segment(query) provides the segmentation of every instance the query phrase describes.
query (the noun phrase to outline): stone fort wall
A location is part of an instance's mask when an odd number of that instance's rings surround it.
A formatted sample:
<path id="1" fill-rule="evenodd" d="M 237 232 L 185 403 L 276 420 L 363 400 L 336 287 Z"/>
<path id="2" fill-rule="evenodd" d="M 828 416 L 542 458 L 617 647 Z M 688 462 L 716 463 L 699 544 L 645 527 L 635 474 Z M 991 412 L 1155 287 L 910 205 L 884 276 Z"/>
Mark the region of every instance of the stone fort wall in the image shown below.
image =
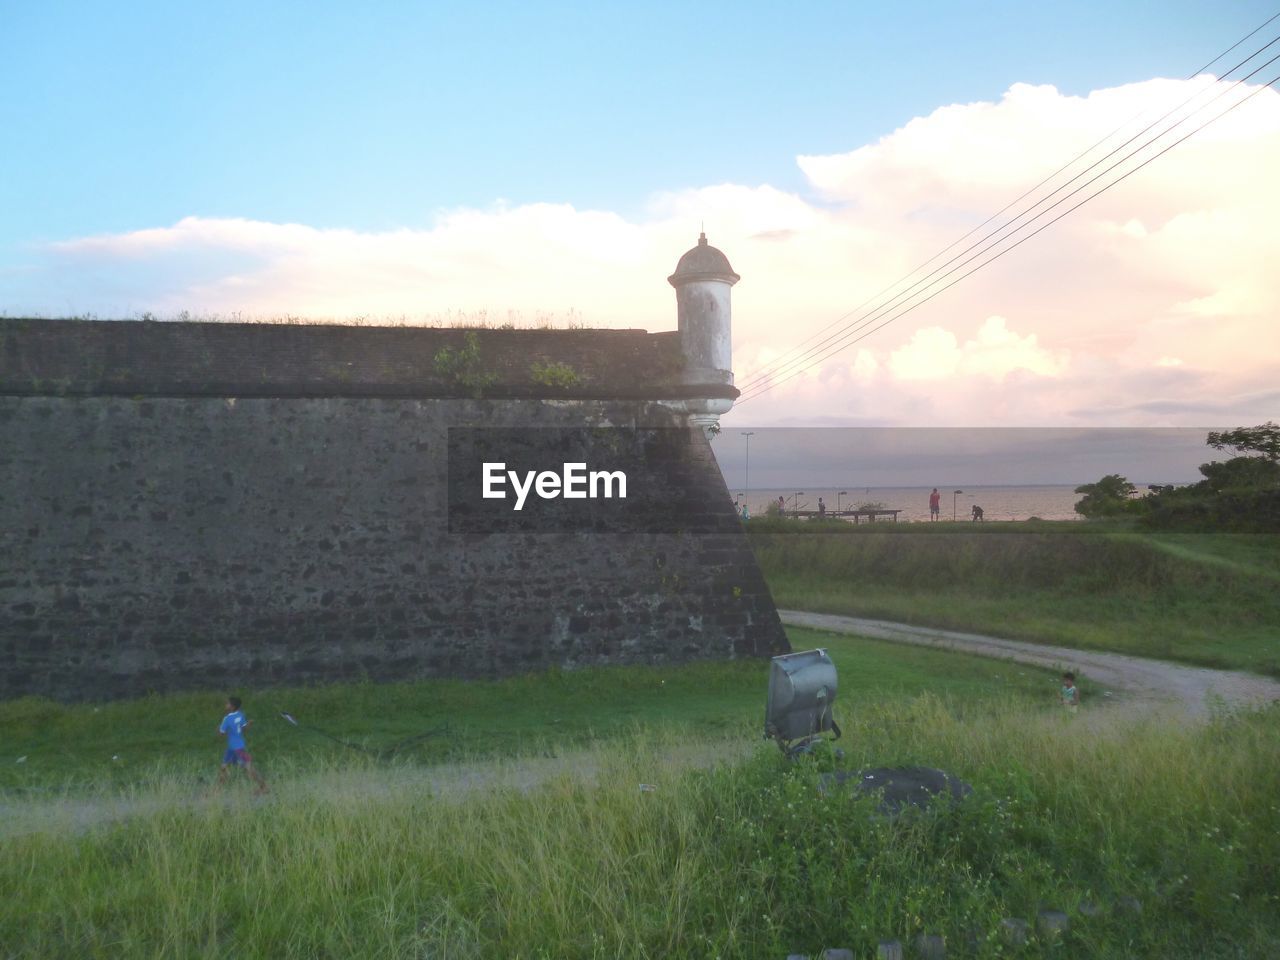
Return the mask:
<path id="1" fill-rule="evenodd" d="M 449 427 L 667 426 L 681 422 L 657 400 L 687 397 L 675 335 L 624 331 L 476 331 L 264 325 L 0 320 L 0 698 L 36 694 L 65 699 L 103 698 L 185 688 L 255 686 L 355 678 L 488 677 L 550 667 L 773 655 L 787 648 L 777 614 L 744 535 L 731 520 L 732 504 L 708 442 L 690 431 L 683 480 L 694 494 L 677 500 L 690 527 L 717 533 L 608 533 L 450 534 L 447 523 Z M 436 362 L 445 349 L 454 351 L 453 366 Z"/>

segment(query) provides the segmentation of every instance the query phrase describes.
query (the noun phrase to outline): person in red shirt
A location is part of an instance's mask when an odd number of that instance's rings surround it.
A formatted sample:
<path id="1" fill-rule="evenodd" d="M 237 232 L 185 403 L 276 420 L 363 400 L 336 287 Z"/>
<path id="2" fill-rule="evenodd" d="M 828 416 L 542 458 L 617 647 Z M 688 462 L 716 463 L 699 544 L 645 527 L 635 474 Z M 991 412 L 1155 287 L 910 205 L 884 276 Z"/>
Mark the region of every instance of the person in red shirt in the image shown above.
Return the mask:
<path id="1" fill-rule="evenodd" d="M 932 492 L 929 498 L 930 521 L 938 521 L 940 514 L 940 495 L 937 488 L 933 488 Z"/>

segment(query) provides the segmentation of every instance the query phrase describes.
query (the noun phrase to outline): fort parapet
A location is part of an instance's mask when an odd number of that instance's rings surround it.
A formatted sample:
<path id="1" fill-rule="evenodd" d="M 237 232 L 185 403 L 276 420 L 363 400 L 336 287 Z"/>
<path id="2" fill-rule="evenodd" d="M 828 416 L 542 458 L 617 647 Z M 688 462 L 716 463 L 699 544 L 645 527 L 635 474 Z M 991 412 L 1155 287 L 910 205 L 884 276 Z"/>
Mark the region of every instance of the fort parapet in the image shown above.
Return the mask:
<path id="1" fill-rule="evenodd" d="M 0 394 L 8 396 L 246 397 L 320 397 L 445 399 L 478 395 L 491 399 L 686 400 L 711 396 L 732 400 L 738 393 L 730 384 L 687 382 L 680 333 L 592 329 L 547 330 L 350 326 L 327 324 L 0 319 Z"/>

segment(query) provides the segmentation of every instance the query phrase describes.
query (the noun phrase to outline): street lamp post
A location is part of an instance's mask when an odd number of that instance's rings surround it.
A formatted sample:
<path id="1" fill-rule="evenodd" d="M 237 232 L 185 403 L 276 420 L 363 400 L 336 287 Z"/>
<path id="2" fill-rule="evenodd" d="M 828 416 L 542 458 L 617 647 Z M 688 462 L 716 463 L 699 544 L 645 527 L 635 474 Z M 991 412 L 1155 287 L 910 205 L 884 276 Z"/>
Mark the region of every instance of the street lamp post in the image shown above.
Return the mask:
<path id="1" fill-rule="evenodd" d="M 953 493 L 953 522 L 957 520 L 956 509 L 956 499 L 958 495 L 965 491 L 957 489 Z"/>
<path id="2" fill-rule="evenodd" d="M 837 494 L 837 514 L 841 513 L 841 507 L 840 505 L 842 496 L 847 495 L 847 491 L 839 491 Z"/>
<path id="3" fill-rule="evenodd" d="M 802 491 L 797 491 L 793 496 L 793 515 L 798 517 L 798 497 L 806 493 Z"/>
<path id="4" fill-rule="evenodd" d="M 754 431 L 741 431 L 740 434 L 746 438 L 745 471 L 745 488 L 744 499 L 749 497 L 750 486 L 749 485 L 749 447 L 750 437 L 754 435 Z"/>

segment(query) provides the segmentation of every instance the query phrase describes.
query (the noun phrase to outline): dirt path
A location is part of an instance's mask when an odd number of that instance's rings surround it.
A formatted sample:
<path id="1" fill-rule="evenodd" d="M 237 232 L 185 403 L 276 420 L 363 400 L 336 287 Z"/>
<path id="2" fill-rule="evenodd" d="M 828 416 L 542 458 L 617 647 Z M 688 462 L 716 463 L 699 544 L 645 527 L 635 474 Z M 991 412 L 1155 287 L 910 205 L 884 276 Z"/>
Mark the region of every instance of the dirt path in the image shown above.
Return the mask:
<path id="1" fill-rule="evenodd" d="M 261 797 L 252 796 L 241 778 L 216 794 L 208 783 L 198 784 L 186 777 L 117 794 L 61 795 L 15 799 L 0 798 L 0 840 L 32 834 L 75 835 L 95 827 L 174 810 L 211 810 L 220 806 L 241 811 L 252 807 L 315 801 L 358 806 L 404 797 L 432 796 L 444 801 L 463 801 L 474 793 L 508 790 L 527 792 L 559 777 L 590 785 L 610 777 L 629 776 L 638 791 L 675 769 L 706 768 L 747 758 L 760 741 L 718 738 L 710 740 L 666 745 L 629 760 L 624 771 L 617 770 L 616 744 L 609 743 L 563 751 L 555 756 L 489 759 L 425 766 L 335 768 L 286 778 L 272 784 L 271 792 Z"/>
<path id="2" fill-rule="evenodd" d="M 939 648 L 1056 669 L 1072 670 L 1107 688 L 1122 691 L 1143 704 L 1175 704 L 1183 715 L 1194 718 L 1206 718 L 1215 701 L 1229 707 L 1259 705 L 1280 699 L 1280 681 L 1240 672 L 1207 669 L 1124 655 L 1001 639 L 983 635 L 844 616 L 784 610 L 779 612 L 784 624 L 903 643 Z"/>

